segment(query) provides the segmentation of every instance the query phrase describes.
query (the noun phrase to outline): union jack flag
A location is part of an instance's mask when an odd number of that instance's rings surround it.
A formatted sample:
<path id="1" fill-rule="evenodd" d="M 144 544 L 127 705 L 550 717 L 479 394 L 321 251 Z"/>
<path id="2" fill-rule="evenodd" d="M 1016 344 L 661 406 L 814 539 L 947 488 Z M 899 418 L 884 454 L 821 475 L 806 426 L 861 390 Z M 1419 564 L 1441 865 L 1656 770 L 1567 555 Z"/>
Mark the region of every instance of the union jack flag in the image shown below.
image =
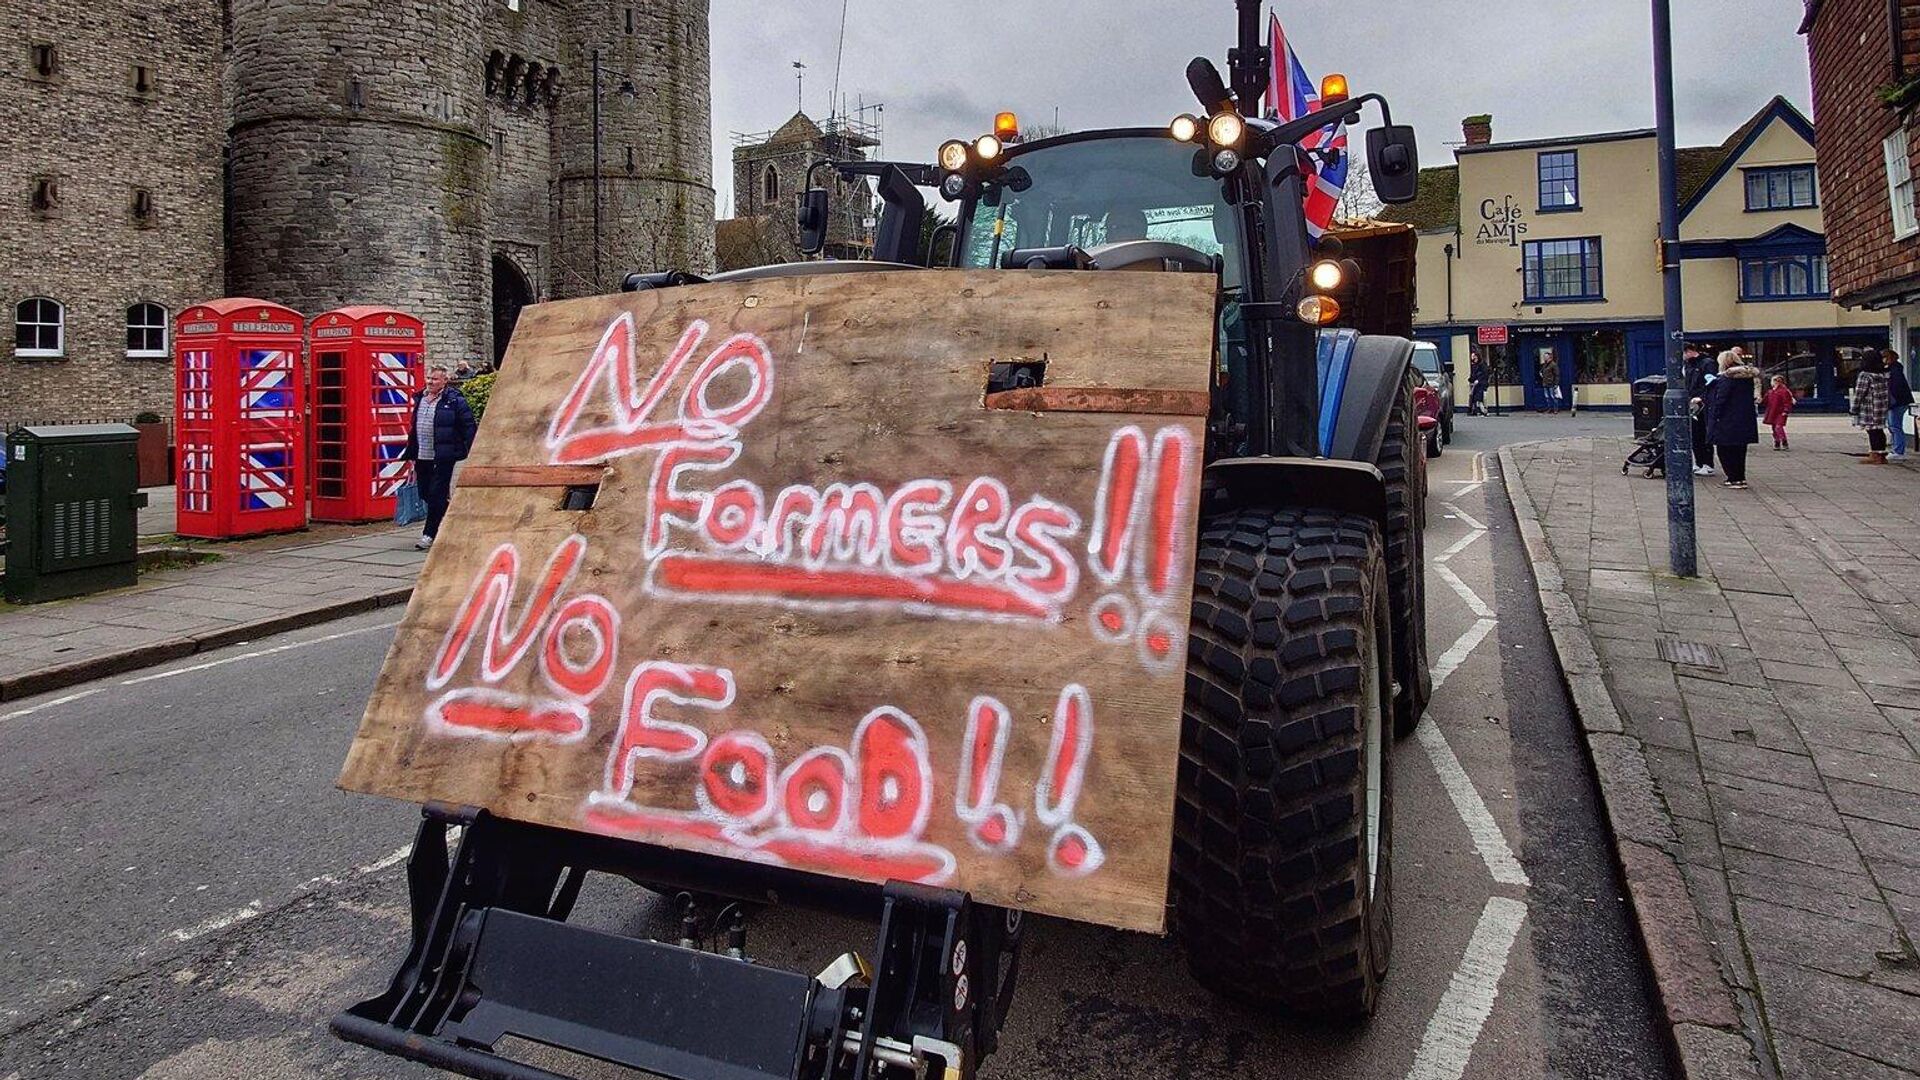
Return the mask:
<path id="1" fill-rule="evenodd" d="M 375 353 L 373 366 L 374 470 L 371 479 L 371 493 L 374 498 L 392 498 L 408 477 L 409 462 L 402 460 L 408 433 L 407 428 L 411 414 L 418 354 L 388 351 Z"/>
<path id="2" fill-rule="evenodd" d="M 1306 150 L 1326 149 L 1337 152 L 1330 163 L 1323 163 L 1317 158 L 1309 158 L 1307 190 L 1304 205 L 1308 234 L 1316 240 L 1330 228 L 1347 180 L 1349 166 L 1345 125 L 1337 124 L 1313 133 L 1299 145 Z M 1285 34 L 1277 15 L 1270 15 L 1269 43 L 1271 56 L 1271 68 L 1266 100 L 1269 117 L 1284 123 L 1305 115 L 1320 107 L 1317 83 L 1308 76 Z"/>

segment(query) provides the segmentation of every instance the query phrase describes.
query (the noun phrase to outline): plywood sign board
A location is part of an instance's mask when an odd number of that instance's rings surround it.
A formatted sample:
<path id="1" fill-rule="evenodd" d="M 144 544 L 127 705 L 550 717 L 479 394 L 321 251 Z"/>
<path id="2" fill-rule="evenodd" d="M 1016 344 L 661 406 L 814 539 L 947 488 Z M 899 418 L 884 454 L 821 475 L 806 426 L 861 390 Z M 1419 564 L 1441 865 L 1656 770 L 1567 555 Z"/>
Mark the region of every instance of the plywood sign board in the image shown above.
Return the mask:
<path id="1" fill-rule="evenodd" d="M 707 285 L 538 305 L 525 309 L 483 424 L 340 779 L 349 790 L 483 807 L 501 816 L 866 880 L 907 879 L 967 890 L 984 902 L 1142 930 L 1163 926 L 1205 406 L 1211 369 L 1214 287 L 1211 275 L 927 271 L 829 275 Z M 984 400 L 990 364 L 1045 360 L 1044 386 Z M 598 483 L 591 509 L 564 510 L 569 485 Z"/>

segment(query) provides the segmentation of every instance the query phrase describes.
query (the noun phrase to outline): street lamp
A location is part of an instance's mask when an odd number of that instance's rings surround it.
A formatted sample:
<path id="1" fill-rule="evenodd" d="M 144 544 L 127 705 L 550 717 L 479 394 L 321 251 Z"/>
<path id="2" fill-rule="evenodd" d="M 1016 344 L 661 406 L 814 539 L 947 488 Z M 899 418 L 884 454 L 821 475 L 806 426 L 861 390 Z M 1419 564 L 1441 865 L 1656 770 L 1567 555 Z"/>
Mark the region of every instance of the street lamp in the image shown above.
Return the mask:
<path id="1" fill-rule="evenodd" d="M 1681 578 L 1697 576 L 1692 449 L 1686 372 L 1684 367 L 1681 270 L 1677 255 L 1678 223 L 1670 0 L 1652 0 L 1652 14 L 1661 264 L 1664 290 L 1663 342 L 1666 358 L 1667 384 L 1663 403 L 1670 570 Z"/>
<path id="2" fill-rule="evenodd" d="M 596 46 L 592 53 L 591 80 L 592 108 L 592 167 L 593 175 L 592 208 L 593 286 L 597 292 L 602 286 L 602 164 L 603 136 L 601 110 L 602 90 L 602 50 Z M 632 78 L 623 73 L 618 92 L 630 100 L 637 99 L 638 93 Z"/>

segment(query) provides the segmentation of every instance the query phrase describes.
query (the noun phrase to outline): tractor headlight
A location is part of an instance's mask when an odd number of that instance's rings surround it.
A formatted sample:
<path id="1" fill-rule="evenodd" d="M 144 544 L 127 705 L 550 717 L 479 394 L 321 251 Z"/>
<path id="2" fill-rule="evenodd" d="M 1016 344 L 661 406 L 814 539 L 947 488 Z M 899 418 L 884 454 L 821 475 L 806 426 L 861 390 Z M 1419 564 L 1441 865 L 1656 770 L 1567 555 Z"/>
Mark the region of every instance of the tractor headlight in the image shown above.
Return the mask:
<path id="1" fill-rule="evenodd" d="M 941 145 L 938 152 L 938 162 L 941 168 L 950 173 L 957 173 L 965 168 L 968 158 L 968 148 L 965 142 L 958 140 L 949 140 Z"/>
<path id="2" fill-rule="evenodd" d="M 983 162 L 990 162 L 996 160 L 1001 154 L 1003 147 L 1001 141 L 995 136 L 990 134 L 979 137 L 973 144 L 973 150 L 976 157 Z"/>
<path id="3" fill-rule="evenodd" d="M 967 193 L 968 181 L 966 176 L 957 172 L 953 172 L 946 175 L 942 181 L 940 188 L 942 195 L 950 201 L 958 201 Z"/>
<path id="4" fill-rule="evenodd" d="M 1240 167 L 1242 159 L 1238 151 L 1231 149 L 1220 149 L 1212 156 L 1212 167 L 1216 175 L 1224 176 L 1233 173 Z"/>
<path id="5" fill-rule="evenodd" d="M 1345 276 L 1341 267 L 1336 261 L 1324 260 L 1313 265 L 1309 273 L 1309 280 L 1313 288 L 1318 292 L 1329 293 L 1336 291 L 1342 284 Z"/>
<path id="6" fill-rule="evenodd" d="M 1169 133 L 1171 137 L 1180 142 L 1189 143 L 1197 139 L 1201 130 L 1201 122 L 1195 117 L 1189 114 L 1183 114 L 1173 119 L 1169 126 Z"/>
<path id="7" fill-rule="evenodd" d="M 1224 111 L 1213 116 L 1208 123 L 1208 139 L 1216 147 L 1234 148 L 1239 146 L 1245 135 L 1245 122 L 1236 112 Z"/>
<path id="8" fill-rule="evenodd" d="M 1301 299 L 1297 305 L 1296 312 L 1300 320 L 1311 325 L 1320 326 L 1328 325 L 1339 318 L 1341 309 L 1337 301 L 1330 297 L 1314 295 Z"/>

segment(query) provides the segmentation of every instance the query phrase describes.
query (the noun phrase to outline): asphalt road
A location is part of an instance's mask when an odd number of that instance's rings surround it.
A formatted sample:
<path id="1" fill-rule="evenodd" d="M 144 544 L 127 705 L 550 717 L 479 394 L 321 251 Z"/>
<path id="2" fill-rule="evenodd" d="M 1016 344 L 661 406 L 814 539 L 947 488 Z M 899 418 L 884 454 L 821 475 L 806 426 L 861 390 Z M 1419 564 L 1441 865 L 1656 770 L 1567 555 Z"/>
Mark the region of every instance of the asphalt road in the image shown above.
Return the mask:
<path id="1" fill-rule="evenodd" d="M 331 786 L 388 641 L 393 612 L 379 612 L 0 709 L 0 1079 L 423 1077 L 436 1073 L 332 1040 L 324 1026 L 333 1011 L 379 991 L 405 947 L 406 919 L 402 855 L 417 817 L 411 806 L 339 793 Z M 1396 746 L 1395 966 L 1373 1023 L 1357 1031 L 1325 1031 L 1247 1011 L 1198 990 L 1164 940 L 1042 919 L 1029 938 L 1016 1010 L 987 1074 L 997 1077 L 1633 1077 L 1669 1075 L 1639 958 L 1505 496 L 1485 452 L 1504 442 L 1620 428 L 1623 417 L 1461 419 L 1455 444 L 1432 465 L 1430 654 L 1445 676 L 1422 732 Z M 846 948 L 868 949 L 870 927 L 779 909 L 756 921 L 749 946 L 761 960 L 811 971 Z M 590 880 L 575 921 L 636 934 L 661 925 L 665 904 L 624 882 Z M 594 1077 L 628 1075 L 534 1050 L 531 1059 Z"/>

